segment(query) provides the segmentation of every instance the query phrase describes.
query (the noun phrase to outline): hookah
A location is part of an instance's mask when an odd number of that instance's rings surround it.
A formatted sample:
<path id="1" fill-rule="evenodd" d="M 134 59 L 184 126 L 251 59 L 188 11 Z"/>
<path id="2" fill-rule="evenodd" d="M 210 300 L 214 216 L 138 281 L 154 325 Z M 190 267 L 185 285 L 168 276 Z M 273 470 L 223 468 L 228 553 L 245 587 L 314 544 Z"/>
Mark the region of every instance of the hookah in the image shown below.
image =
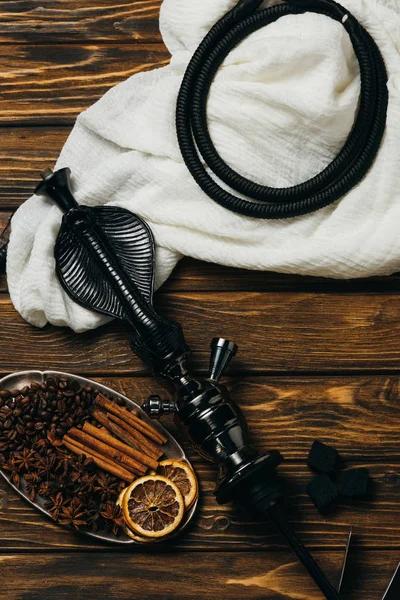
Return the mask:
<path id="1" fill-rule="evenodd" d="M 348 11 L 332 0 L 296 0 L 259 10 L 262 0 L 240 0 L 235 6 L 215 24 L 196 50 L 184 76 L 177 102 L 176 121 L 178 140 L 184 161 L 198 185 L 211 198 L 229 210 L 255 218 L 272 219 L 293 217 L 309 213 L 337 201 L 363 178 L 371 166 L 378 151 L 385 129 L 388 98 L 386 69 L 378 47 L 368 33 Z M 46 170 L 35 192 L 55 201 L 64 214 L 55 249 L 56 271 L 62 286 L 71 298 L 84 307 L 127 322 L 132 330 L 131 348 L 152 370 L 176 387 L 174 401 L 151 395 L 142 406 L 153 419 L 172 414 L 198 453 L 218 466 L 218 478 L 215 494 L 218 503 L 236 502 L 261 519 L 269 519 L 276 524 L 327 600 L 339 600 L 339 594 L 288 523 L 279 505 L 282 494 L 276 472 L 284 457 L 275 449 L 260 455 L 251 444 L 244 416 L 219 380 L 239 348 L 233 342 L 219 338 L 212 339 L 209 377 L 195 377 L 188 365 L 188 349 L 181 326 L 157 313 L 153 305 L 154 279 L 154 239 L 148 225 L 136 215 L 122 208 L 105 206 L 91 207 L 78 205 L 71 191 L 69 168 L 54 172 Z M 349 34 L 360 65 L 361 81 L 360 105 L 354 126 L 341 152 L 322 172 L 306 182 L 289 188 L 272 188 L 254 183 L 232 170 L 217 153 L 207 127 L 207 99 L 214 76 L 226 56 L 247 35 L 285 15 L 300 14 L 308 11 L 317 12 L 340 22 Z M 242 195 L 236 196 L 220 185 L 210 171 L 224 183 Z M 0 261 L 4 258 L 6 250 L 4 246 L 0 252 Z"/>
<path id="2" fill-rule="evenodd" d="M 150 229 L 139 217 L 124 209 L 116 207 L 89 207 L 77 204 L 70 187 L 70 169 L 64 168 L 54 173 L 49 169 L 43 173 L 43 181 L 37 186 L 35 193 L 45 195 L 56 203 L 64 214 L 55 247 L 56 271 L 62 286 L 71 298 L 84 307 L 127 322 L 132 327 L 131 349 L 158 374 L 175 386 L 176 396 L 174 402 L 151 395 L 142 407 L 152 418 L 174 413 L 176 422 L 183 428 L 193 446 L 202 456 L 218 465 L 218 483 L 215 491 L 217 502 L 222 504 L 235 501 L 259 517 L 268 517 L 275 523 L 328 600 L 339 600 L 339 595 L 316 562 L 292 529 L 278 506 L 278 502 L 282 494 L 274 471 L 284 459 L 279 451 L 273 450 L 260 455 L 250 443 L 244 416 L 219 381 L 237 350 L 233 342 L 219 338 L 212 339 L 209 378 L 199 378 L 190 373 L 187 360 L 189 352 L 181 326 L 156 313 L 153 304 L 154 274 L 154 240 Z"/>

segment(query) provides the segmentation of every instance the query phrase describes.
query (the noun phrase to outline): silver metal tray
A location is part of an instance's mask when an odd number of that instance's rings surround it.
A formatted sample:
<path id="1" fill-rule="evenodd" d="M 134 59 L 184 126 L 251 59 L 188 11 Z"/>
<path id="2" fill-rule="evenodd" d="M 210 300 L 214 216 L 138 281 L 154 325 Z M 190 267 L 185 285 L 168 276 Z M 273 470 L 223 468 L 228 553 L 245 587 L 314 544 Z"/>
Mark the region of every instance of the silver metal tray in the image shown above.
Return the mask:
<path id="1" fill-rule="evenodd" d="M 163 447 L 166 457 L 186 462 L 190 467 L 191 465 L 182 448 L 171 434 L 158 422 L 151 421 L 138 404 L 121 394 L 95 381 L 68 373 L 53 371 L 25 371 L 14 373 L 5 377 L 0 380 L 0 389 L 20 389 L 33 382 L 44 383 L 48 377 L 66 377 L 77 382 L 82 386 L 91 386 L 112 397 L 124 400 L 127 406 L 138 410 L 144 420 L 150 423 L 164 435 L 168 440 Z M 101 531 L 94 533 L 83 529 L 78 532 L 100 540 L 119 544 L 143 546 L 143 544 L 132 539 L 122 531 L 118 537 L 107 531 Z M 23 480 L 19 489 L 10 480 L 7 472 L 0 469 L 0 473 L 10 486 L 30 504 L 54 521 L 44 506 L 46 499 L 38 497 L 34 502 L 30 500 L 26 491 Z M 186 514 L 182 523 L 175 533 L 165 538 L 169 540 L 179 535 L 192 519 L 197 507 L 197 500 Z M 159 543 L 166 540 L 160 539 L 153 542 L 146 542 L 146 548 L 153 543 Z"/>

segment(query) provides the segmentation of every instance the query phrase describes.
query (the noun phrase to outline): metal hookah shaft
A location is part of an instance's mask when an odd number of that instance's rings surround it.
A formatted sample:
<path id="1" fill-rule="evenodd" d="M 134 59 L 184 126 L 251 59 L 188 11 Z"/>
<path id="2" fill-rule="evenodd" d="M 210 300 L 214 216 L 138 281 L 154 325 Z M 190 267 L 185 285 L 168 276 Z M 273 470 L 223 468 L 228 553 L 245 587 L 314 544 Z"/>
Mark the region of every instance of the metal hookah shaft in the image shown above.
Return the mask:
<path id="1" fill-rule="evenodd" d="M 279 508 L 276 504 L 267 510 L 270 518 L 276 525 L 280 531 L 284 536 L 299 559 L 320 589 L 328 600 L 340 600 L 339 593 L 331 584 L 318 564 L 291 527 Z"/>
<path id="2" fill-rule="evenodd" d="M 153 306 L 154 240 L 146 224 L 133 213 L 116 207 L 88 207 L 78 204 L 70 189 L 69 168 L 52 173 L 49 169 L 43 175 L 43 180 L 36 191 L 46 195 L 58 204 L 64 215 L 55 248 L 56 270 L 61 283 L 71 298 L 85 307 L 127 322 L 132 326 L 135 333 L 130 345 L 136 354 L 176 386 L 177 398 L 176 415 L 194 446 L 204 456 L 222 467 L 216 493 L 218 502 L 225 503 L 234 500 L 244 504 L 256 514 L 269 515 L 279 528 L 299 558 L 328 600 L 340 600 L 337 593 L 275 505 L 281 494 L 279 486 L 274 483 L 274 471 L 283 458 L 278 451 L 271 451 L 261 455 L 249 444 L 245 419 L 225 388 L 217 383 L 237 350 L 236 345 L 226 340 L 215 338 L 212 345 L 211 375 L 209 379 L 198 378 L 190 374 L 186 364 L 187 349 L 181 326 L 158 315 Z"/>

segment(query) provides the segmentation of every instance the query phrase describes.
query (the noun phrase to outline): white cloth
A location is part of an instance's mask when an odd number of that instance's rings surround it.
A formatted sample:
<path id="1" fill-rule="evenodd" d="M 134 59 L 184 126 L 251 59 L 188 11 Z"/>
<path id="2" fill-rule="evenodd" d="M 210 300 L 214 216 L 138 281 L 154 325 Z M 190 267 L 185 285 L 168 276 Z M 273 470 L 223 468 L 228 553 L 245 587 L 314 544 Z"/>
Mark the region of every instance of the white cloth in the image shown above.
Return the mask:
<path id="1" fill-rule="evenodd" d="M 176 98 L 186 65 L 199 42 L 216 20 L 236 4 L 235 0 L 163 0 L 160 21 L 163 38 L 172 55 L 170 66 L 136 75 L 110 90 L 100 101 L 80 115 L 56 165 L 71 167 L 78 202 L 90 205 L 107 204 L 122 206 L 142 216 L 153 230 L 157 246 L 157 286 L 164 282 L 182 255 L 241 268 L 340 278 L 353 278 L 392 273 L 400 268 L 400 4 L 398 0 L 343 0 L 343 4 L 364 24 L 380 46 L 389 72 L 390 101 L 387 132 L 377 160 L 366 178 L 341 201 L 318 212 L 289 220 L 267 221 L 242 217 L 220 207 L 200 191 L 184 166 L 178 147 L 174 124 Z M 229 55 L 213 83 L 208 109 L 210 129 L 218 150 L 231 166 L 255 181 L 276 187 L 297 184 L 323 169 L 341 149 L 354 120 L 359 98 L 359 69 L 348 36 L 340 24 L 323 16 L 309 13 L 301 16 L 288 16 L 250 36 Z M 10 294 L 15 307 L 27 321 L 39 327 L 48 322 L 68 326 L 78 332 L 94 328 L 107 320 L 71 302 L 56 279 L 53 249 L 62 214 L 58 209 L 42 197 L 31 197 L 13 217 L 7 269 Z"/>

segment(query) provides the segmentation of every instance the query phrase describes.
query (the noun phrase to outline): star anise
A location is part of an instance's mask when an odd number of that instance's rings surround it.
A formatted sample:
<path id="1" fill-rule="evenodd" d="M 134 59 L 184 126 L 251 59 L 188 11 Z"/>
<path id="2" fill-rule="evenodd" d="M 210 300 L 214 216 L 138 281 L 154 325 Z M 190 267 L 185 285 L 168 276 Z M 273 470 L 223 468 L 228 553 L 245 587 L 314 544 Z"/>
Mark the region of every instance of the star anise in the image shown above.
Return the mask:
<path id="1" fill-rule="evenodd" d="M 3 469 L 10 471 L 10 479 L 18 488 L 20 485 L 20 477 L 18 471 L 18 467 L 15 462 L 15 458 L 12 456 L 8 462 L 7 464 L 3 465 Z"/>
<path id="2" fill-rule="evenodd" d="M 29 499 L 33 502 L 36 496 L 36 487 L 30 483 L 28 481 L 25 486 L 26 490 L 28 494 Z"/>
<path id="3" fill-rule="evenodd" d="M 124 527 L 124 520 L 122 516 L 121 507 L 112 502 L 108 502 L 102 506 L 100 514 L 105 520 L 105 525 L 106 529 L 110 530 L 114 535 L 118 534 L 120 528 Z"/>
<path id="4" fill-rule="evenodd" d="M 37 466 L 39 475 L 48 479 L 53 476 L 56 469 L 57 463 L 57 458 L 53 453 L 48 456 L 43 457 L 38 463 Z"/>
<path id="5" fill-rule="evenodd" d="M 100 518 L 100 514 L 99 510 L 93 509 L 91 510 L 87 510 L 86 512 L 86 516 L 87 526 L 93 531 L 91 532 L 96 532 L 98 529 L 98 521 Z"/>
<path id="6" fill-rule="evenodd" d="M 91 495 L 95 493 L 96 489 L 97 482 L 97 478 L 96 474 L 91 475 L 87 473 L 79 478 L 79 485 L 77 489 L 77 493 L 85 495 L 86 494 Z"/>
<path id="7" fill-rule="evenodd" d="M 98 476 L 96 485 L 95 490 L 101 497 L 102 502 L 109 500 L 117 495 L 119 484 L 119 480 L 111 476 L 104 473 L 105 472 L 100 472 Z"/>
<path id="8" fill-rule="evenodd" d="M 36 462 L 35 452 L 33 450 L 25 448 L 21 454 L 14 455 L 14 461 L 19 473 L 20 472 L 24 472 L 29 471 L 30 467 L 34 466 Z"/>
<path id="9" fill-rule="evenodd" d="M 50 496 L 52 490 L 50 485 L 49 482 L 41 482 L 39 486 L 37 491 L 40 496 L 46 496 L 44 497 Z"/>
<path id="10" fill-rule="evenodd" d="M 71 526 L 77 529 L 83 526 L 87 525 L 86 516 L 85 510 L 80 501 L 76 498 L 74 498 L 69 506 L 63 506 L 58 520 L 60 524 Z"/>
<path id="11" fill-rule="evenodd" d="M 45 507 L 52 516 L 54 520 L 58 519 L 61 509 L 66 507 L 66 503 L 62 493 L 58 492 L 55 496 L 51 496 L 49 500 L 45 503 Z"/>
<path id="12" fill-rule="evenodd" d="M 38 473 L 39 472 L 34 471 L 27 474 L 25 475 L 24 479 L 31 484 L 36 486 L 41 483 L 41 479 Z"/>

